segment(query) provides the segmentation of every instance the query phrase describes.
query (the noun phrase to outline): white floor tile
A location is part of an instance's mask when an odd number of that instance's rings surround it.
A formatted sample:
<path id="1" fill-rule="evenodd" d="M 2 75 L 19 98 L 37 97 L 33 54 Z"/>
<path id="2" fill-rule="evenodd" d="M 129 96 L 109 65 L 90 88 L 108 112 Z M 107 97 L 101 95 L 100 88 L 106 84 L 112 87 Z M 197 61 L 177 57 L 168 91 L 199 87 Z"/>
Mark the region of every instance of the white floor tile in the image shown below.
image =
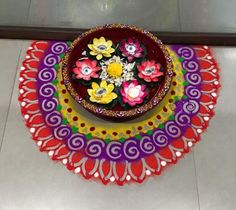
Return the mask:
<path id="1" fill-rule="evenodd" d="M 0 40 L 0 65 L 1 63 L 0 70 L 0 97 L 1 95 L 0 106 L 0 144 L 1 146 L 2 136 L 3 134 L 6 121 L 8 110 L 10 103 L 11 96 L 15 78 L 18 61 L 22 45 L 22 41 L 15 40 Z"/>
<path id="2" fill-rule="evenodd" d="M 217 59 L 221 72 L 221 82 L 222 86 L 219 99 L 216 108 L 216 116 L 212 119 L 208 131 L 203 135 L 202 140 L 195 149 L 195 156 L 197 173 L 200 204 L 200 210 L 235 210 L 236 204 L 236 154 L 235 150 L 236 146 L 236 111 L 235 107 L 236 101 L 235 93 L 236 87 L 236 74 L 235 70 L 236 62 L 236 48 L 216 47 L 213 49 L 214 55 Z"/>

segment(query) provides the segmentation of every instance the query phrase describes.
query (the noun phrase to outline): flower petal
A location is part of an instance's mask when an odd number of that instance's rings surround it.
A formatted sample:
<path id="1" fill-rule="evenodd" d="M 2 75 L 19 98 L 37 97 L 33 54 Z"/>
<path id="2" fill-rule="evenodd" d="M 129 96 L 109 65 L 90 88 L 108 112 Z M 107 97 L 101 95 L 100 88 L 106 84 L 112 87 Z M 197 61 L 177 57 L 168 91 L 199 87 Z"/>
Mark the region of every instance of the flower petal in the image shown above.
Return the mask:
<path id="1" fill-rule="evenodd" d="M 106 50 L 108 51 L 107 52 L 111 53 L 115 52 L 115 49 L 114 48 L 110 48 Z"/>
<path id="2" fill-rule="evenodd" d="M 113 90 L 114 89 L 114 85 L 113 84 L 109 84 L 107 87 L 108 94 L 109 92 L 110 94 Z"/>
<path id="3" fill-rule="evenodd" d="M 116 93 L 112 92 L 111 95 L 112 98 L 114 99 L 118 97 L 118 95 Z"/>
<path id="4" fill-rule="evenodd" d="M 96 82 L 92 82 L 92 86 L 93 90 L 97 90 L 99 87 L 99 86 Z"/>
<path id="5" fill-rule="evenodd" d="M 98 53 L 94 51 L 90 51 L 90 55 L 96 56 Z"/>
<path id="6" fill-rule="evenodd" d="M 98 45 L 99 44 L 99 40 L 96 38 L 93 39 L 93 44 L 96 45 Z"/>
<path id="7" fill-rule="evenodd" d="M 133 58 L 133 56 L 128 56 L 128 61 L 131 62 L 132 62 Z"/>
<path id="8" fill-rule="evenodd" d="M 99 42 L 99 44 L 105 44 L 106 42 L 105 38 L 104 37 L 100 37 Z"/>
<path id="9" fill-rule="evenodd" d="M 94 51 L 95 50 L 93 44 L 88 44 L 88 48 Z"/>
<path id="10" fill-rule="evenodd" d="M 96 99 L 92 96 L 88 99 L 92 102 L 98 102 L 97 99 Z"/>
<path id="11" fill-rule="evenodd" d="M 111 57 L 111 54 L 107 52 L 106 52 L 102 54 L 106 57 Z"/>
<path id="12" fill-rule="evenodd" d="M 93 89 L 87 89 L 88 94 L 91 96 L 93 95 Z"/>
<path id="13" fill-rule="evenodd" d="M 98 54 L 96 57 L 97 60 L 101 60 L 103 56 L 101 55 L 103 54 Z"/>
<path id="14" fill-rule="evenodd" d="M 100 87 L 102 87 L 106 89 L 107 88 L 107 84 L 106 80 L 102 80 L 100 84 Z"/>
<path id="15" fill-rule="evenodd" d="M 112 45 L 113 44 L 111 40 L 108 40 L 106 43 L 107 48 L 110 48 Z"/>

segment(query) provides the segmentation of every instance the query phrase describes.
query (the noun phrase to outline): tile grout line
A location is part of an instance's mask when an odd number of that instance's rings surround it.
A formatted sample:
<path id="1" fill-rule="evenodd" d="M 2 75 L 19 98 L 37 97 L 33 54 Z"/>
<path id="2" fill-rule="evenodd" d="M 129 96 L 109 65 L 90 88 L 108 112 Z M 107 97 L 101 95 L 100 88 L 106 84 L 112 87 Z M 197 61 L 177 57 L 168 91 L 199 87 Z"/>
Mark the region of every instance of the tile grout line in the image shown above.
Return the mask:
<path id="1" fill-rule="evenodd" d="M 32 1 L 31 3 L 32 0 L 30 0 L 28 8 L 27 19 L 27 25 L 29 25 L 29 19 L 30 15 L 31 5 Z"/>
<path id="2" fill-rule="evenodd" d="M 199 195 L 198 182 L 197 171 L 196 166 L 195 155 L 195 151 L 192 151 L 193 153 L 194 166 L 194 170 L 196 181 L 196 187 L 198 200 L 198 204 L 199 208 L 198 209 L 200 210 L 201 209 L 200 204 L 200 199 Z"/>
<path id="3" fill-rule="evenodd" d="M 178 16 L 179 26 L 180 32 L 182 32 L 182 28 L 181 17 L 180 2 L 182 0 L 178 0 L 177 2 L 178 12 Z"/>
<path id="4" fill-rule="evenodd" d="M 16 70 L 15 75 L 13 81 L 14 81 L 12 86 L 12 90 L 10 94 L 10 98 L 8 107 L 7 112 L 6 119 L 3 127 L 3 131 L 2 138 L 0 144 L 0 153 L 1 155 L 1 151 L 3 143 L 3 142 L 5 135 L 6 127 L 8 120 L 9 113 L 12 102 L 12 99 L 15 85 L 16 81 L 16 78 L 17 76 L 20 63 L 20 60 L 23 48 L 23 43 L 24 43 L 22 40 L 21 48 L 17 61 Z"/>

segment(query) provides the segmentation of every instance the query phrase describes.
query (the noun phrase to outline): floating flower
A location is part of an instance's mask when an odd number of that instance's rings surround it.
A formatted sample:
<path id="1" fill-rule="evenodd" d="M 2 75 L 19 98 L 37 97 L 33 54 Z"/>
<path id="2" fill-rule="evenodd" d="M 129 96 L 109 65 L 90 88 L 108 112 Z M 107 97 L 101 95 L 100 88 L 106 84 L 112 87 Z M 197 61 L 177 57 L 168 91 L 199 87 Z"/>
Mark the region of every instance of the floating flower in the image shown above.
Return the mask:
<path id="1" fill-rule="evenodd" d="M 109 82 L 110 83 L 114 84 L 117 86 L 119 86 L 125 81 L 133 80 L 134 78 L 133 67 L 134 69 L 135 62 L 131 63 L 129 63 L 123 58 L 118 57 L 120 56 L 114 56 L 108 60 L 104 61 L 101 61 L 100 63 L 102 70 L 101 75 L 100 73 L 100 78 Z"/>
<path id="2" fill-rule="evenodd" d="M 95 38 L 93 40 L 93 44 L 88 44 L 88 48 L 92 51 L 90 51 L 90 55 L 95 56 L 97 60 L 101 60 L 103 56 L 106 57 L 111 57 L 111 55 L 115 50 L 116 49 L 112 48 L 112 44 L 113 44 L 111 40 L 106 41 L 104 37 L 100 37 L 99 39 Z"/>
<path id="3" fill-rule="evenodd" d="M 134 79 L 131 83 L 125 82 L 122 83 L 122 87 L 123 87 L 120 91 L 124 103 L 128 103 L 131 106 L 135 106 L 137 104 L 141 104 L 146 96 L 147 96 L 147 92 L 145 91 L 146 87 L 145 85 L 141 85 L 135 80 Z"/>
<path id="4" fill-rule="evenodd" d="M 114 85 L 112 84 L 106 84 L 108 83 L 104 80 L 98 85 L 97 83 L 93 82 L 92 85 L 92 89 L 89 89 L 87 90 L 90 97 L 90 101 L 95 102 L 101 104 L 106 104 L 110 103 L 113 99 L 117 98 L 117 94 L 111 91 L 115 90 L 114 89 Z"/>
<path id="5" fill-rule="evenodd" d="M 158 63 L 154 63 L 156 62 L 153 60 L 151 61 L 143 61 L 140 66 L 139 64 L 137 67 L 138 69 L 138 77 L 145 80 L 147 82 L 157 82 L 159 77 L 163 75 L 163 72 L 160 71 L 161 67 L 162 66 Z"/>
<path id="6" fill-rule="evenodd" d="M 92 61 L 88 59 L 84 59 L 86 60 L 80 61 L 78 60 L 76 63 L 76 68 L 73 69 L 74 74 L 77 79 L 83 79 L 87 81 L 91 79 L 92 78 L 97 78 L 100 76 L 96 73 L 101 69 L 99 68 L 101 67 L 97 66 L 97 61 L 95 60 Z"/>
<path id="7" fill-rule="evenodd" d="M 135 58 L 141 58 L 143 56 L 144 52 L 144 48 L 143 48 L 138 40 L 133 38 L 128 38 L 130 39 L 121 41 L 121 44 L 119 48 L 122 54 L 122 56 L 127 57 L 129 62 L 130 62 Z"/>

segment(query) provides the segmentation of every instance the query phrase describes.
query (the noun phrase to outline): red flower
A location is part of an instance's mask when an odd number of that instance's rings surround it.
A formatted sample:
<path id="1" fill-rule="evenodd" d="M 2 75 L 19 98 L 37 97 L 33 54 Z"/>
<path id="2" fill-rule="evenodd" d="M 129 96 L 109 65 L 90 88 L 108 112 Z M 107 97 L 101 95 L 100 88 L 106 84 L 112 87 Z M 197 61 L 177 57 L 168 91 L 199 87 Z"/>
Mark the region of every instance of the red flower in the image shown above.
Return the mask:
<path id="1" fill-rule="evenodd" d="M 131 38 L 127 39 L 129 40 L 122 40 L 119 48 L 122 54 L 122 56 L 127 57 L 129 62 L 133 62 L 131 61 L 135 58 L 139 58 L 143 56 L 144 48 L 142 48 L 140 43 L 137 39 Z"/>
<path id="2" fill-rule="evenodd" d="M 99 77 L 97 73 L 100 69 L 99 65 L 98 67 L 97 65 L 97 61 L 95 60 L 92 61 L 88 59 L 87 59 L 80 61 L 78 60 L 76 63 L 76 68 L 73 69 L 73 71 L 77 79 L 83 79 L 88 81 L 89 80 L 93 77 L 93 78 L 97 78 Z"/>
<path id="3" fill-rule="evenodd" d="M 160 71 L 161 67 L 162 66 L 158 63 L 154 63 L 156 62 L 153 60 L 151 61 L 144 61 L 139 65 L 137 66 L 139 74 L 138 72 L 138 74 L 139 78 L 143 79 L 147 82 L 157 82 L 159 77 L 163 75 L 163 72 Z"/>
<path id="4" fill-rule="evenodd" d="M 141 104 L 146 96 L 147 96 L 147 92 L 145 91 L 146 87 L 147 86 L 138 84 L 137 80 L 133 80 L 131 83 L 127 82 L 123 82 L 122 85 L 122 89 L 120 91 L 124 103 L 128 103 L 131 106 L 135 106 L 137 104 Z"/>

